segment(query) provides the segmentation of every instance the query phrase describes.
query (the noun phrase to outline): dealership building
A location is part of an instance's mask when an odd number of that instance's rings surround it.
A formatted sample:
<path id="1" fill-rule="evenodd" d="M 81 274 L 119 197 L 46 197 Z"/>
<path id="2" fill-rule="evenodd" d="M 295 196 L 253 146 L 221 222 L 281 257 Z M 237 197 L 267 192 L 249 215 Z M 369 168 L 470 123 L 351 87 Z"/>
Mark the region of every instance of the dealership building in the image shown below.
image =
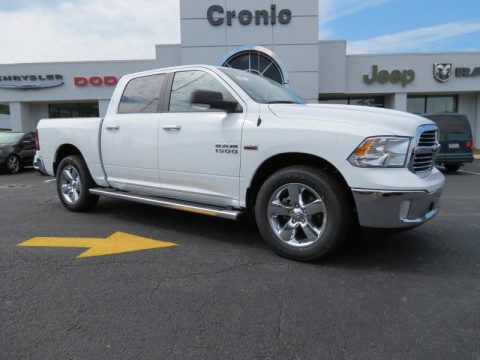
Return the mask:
<path id="1" fill-rule="evenodd" d="M 245 70 L 267 77 L 288 87 L 309 102 L 351 104 L 382 107 L 417 113 L 457 112 L 467 115 L 471 124 L 476 147 L 480 148 L 480 52 L 347 55 L 345 41 L 319 41 L 318 0 L 180 0 L 181 43 L 172 45 L 156 45 L 156 58 L 146 60 L 62 62 L 0 65 L 0 129 L 11 129 L 15 131 L 32 131 L 41 118 L 103 116 L 117 81 L 123 74 L 177 65 L 196 64 L 221 65 Z"/>

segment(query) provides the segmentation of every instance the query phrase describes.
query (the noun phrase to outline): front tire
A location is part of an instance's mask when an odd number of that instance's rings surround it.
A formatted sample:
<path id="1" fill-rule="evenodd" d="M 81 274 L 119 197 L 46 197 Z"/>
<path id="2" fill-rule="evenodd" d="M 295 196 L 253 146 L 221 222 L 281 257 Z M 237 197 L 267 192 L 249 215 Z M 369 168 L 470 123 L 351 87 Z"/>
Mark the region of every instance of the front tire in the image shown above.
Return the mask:
<path id="1" fill-rule="evenodd" d="M 258 194 L 255 209 L 255 215 L 258 227 L 264 239 L 276 252 L 285 257 L 296 260 L 309 261 L 323 257 L 331 253 L 340 246 L 345 239 L 352 225 L 352 207 L 347 192 L 331 174 L 316 168 L 307 166 L 292 166 L 278 171 L 269 177 L 262 186 Z"/>
<path id="2" fill-rule="evenodd" d="M 81 212 L 89 210 L 97 204 L 99 197 L 89 193 L 89 189 L 95 186 L 85 162 L 81 156 L 68 156 L 61 161 L 58 167 L 56 179 L 57 191 L 59 197 L 62 203 L 68 210 L 76 212 Z"/>

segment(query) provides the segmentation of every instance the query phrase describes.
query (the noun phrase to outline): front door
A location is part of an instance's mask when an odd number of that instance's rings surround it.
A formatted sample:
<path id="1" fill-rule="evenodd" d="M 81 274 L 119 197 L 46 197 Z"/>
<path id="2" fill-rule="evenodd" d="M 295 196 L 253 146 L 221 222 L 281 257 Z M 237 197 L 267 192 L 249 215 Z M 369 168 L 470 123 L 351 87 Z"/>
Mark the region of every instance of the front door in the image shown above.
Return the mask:
<path id="1" fill-rule="evenodd" d="M 245 107 L 242 113 L 230 113 L 206 107 L 195 106 L 189 102 L 193 90 L 205 90 L 221 92 L 224 100 L 241 101 L 231 90 L 227 90 L 227 86 L 216 74 L 205 71 L 182 71 L 174 74 L 171 90 L 168 112 L 162 112 L 159 129 L 159 174 L 162 184 L 163 195 L 219 205 L 237 205 L 239 195 L 239 182 L 241 134 L 246 112 Z"/>

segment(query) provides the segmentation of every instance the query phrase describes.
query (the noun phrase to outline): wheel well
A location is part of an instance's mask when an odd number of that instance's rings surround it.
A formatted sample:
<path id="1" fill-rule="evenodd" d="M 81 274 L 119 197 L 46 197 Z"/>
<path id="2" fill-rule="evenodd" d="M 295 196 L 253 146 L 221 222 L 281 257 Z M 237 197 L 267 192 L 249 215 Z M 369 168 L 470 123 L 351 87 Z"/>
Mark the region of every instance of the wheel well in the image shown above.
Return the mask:
<path id="1" fill-rule="evenodd" d="M 82 156 L 82 155 L 79 149 L 73 145 L 69 144 L 64 144 L 59 147 L 56 153 L 55 160 L 53 164 L 54 175 L 55 174 L 56 175 L 57 170 L 58 166 L 63 159 L 68 156 L 74 155 L 78 155 Z"/>
<path id="2" fill-rule="evenodd" d="M 286 153 L 274 156 L 268 159 L 258 168 L 248 189 L 247 188 L 246 203 L 247 209 L 253 209 L 260 188 L 267 178 L 277 171 L 288 166 L 301 165 L 306 165 L 319 168 L 333 175 L 338 181 L 348 194 L 354 207 L 355 204 L 351 190 L 346 181 L 336 167 L 324 159 L 313 155 L 302 153 Z"/>

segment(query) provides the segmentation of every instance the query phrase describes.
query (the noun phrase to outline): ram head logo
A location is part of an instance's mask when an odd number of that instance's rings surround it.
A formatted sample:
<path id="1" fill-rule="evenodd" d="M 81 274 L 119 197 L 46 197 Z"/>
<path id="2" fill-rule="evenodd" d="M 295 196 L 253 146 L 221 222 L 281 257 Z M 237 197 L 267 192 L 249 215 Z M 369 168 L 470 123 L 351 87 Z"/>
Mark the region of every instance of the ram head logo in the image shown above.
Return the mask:
<path id="1" fill-rule="evenodd" d="M 440 82 L 444 82 L 448 81 L 451 77 L 453 72 L 453 67 L 451 63 L 434 63 L 434 78 Z"/>

